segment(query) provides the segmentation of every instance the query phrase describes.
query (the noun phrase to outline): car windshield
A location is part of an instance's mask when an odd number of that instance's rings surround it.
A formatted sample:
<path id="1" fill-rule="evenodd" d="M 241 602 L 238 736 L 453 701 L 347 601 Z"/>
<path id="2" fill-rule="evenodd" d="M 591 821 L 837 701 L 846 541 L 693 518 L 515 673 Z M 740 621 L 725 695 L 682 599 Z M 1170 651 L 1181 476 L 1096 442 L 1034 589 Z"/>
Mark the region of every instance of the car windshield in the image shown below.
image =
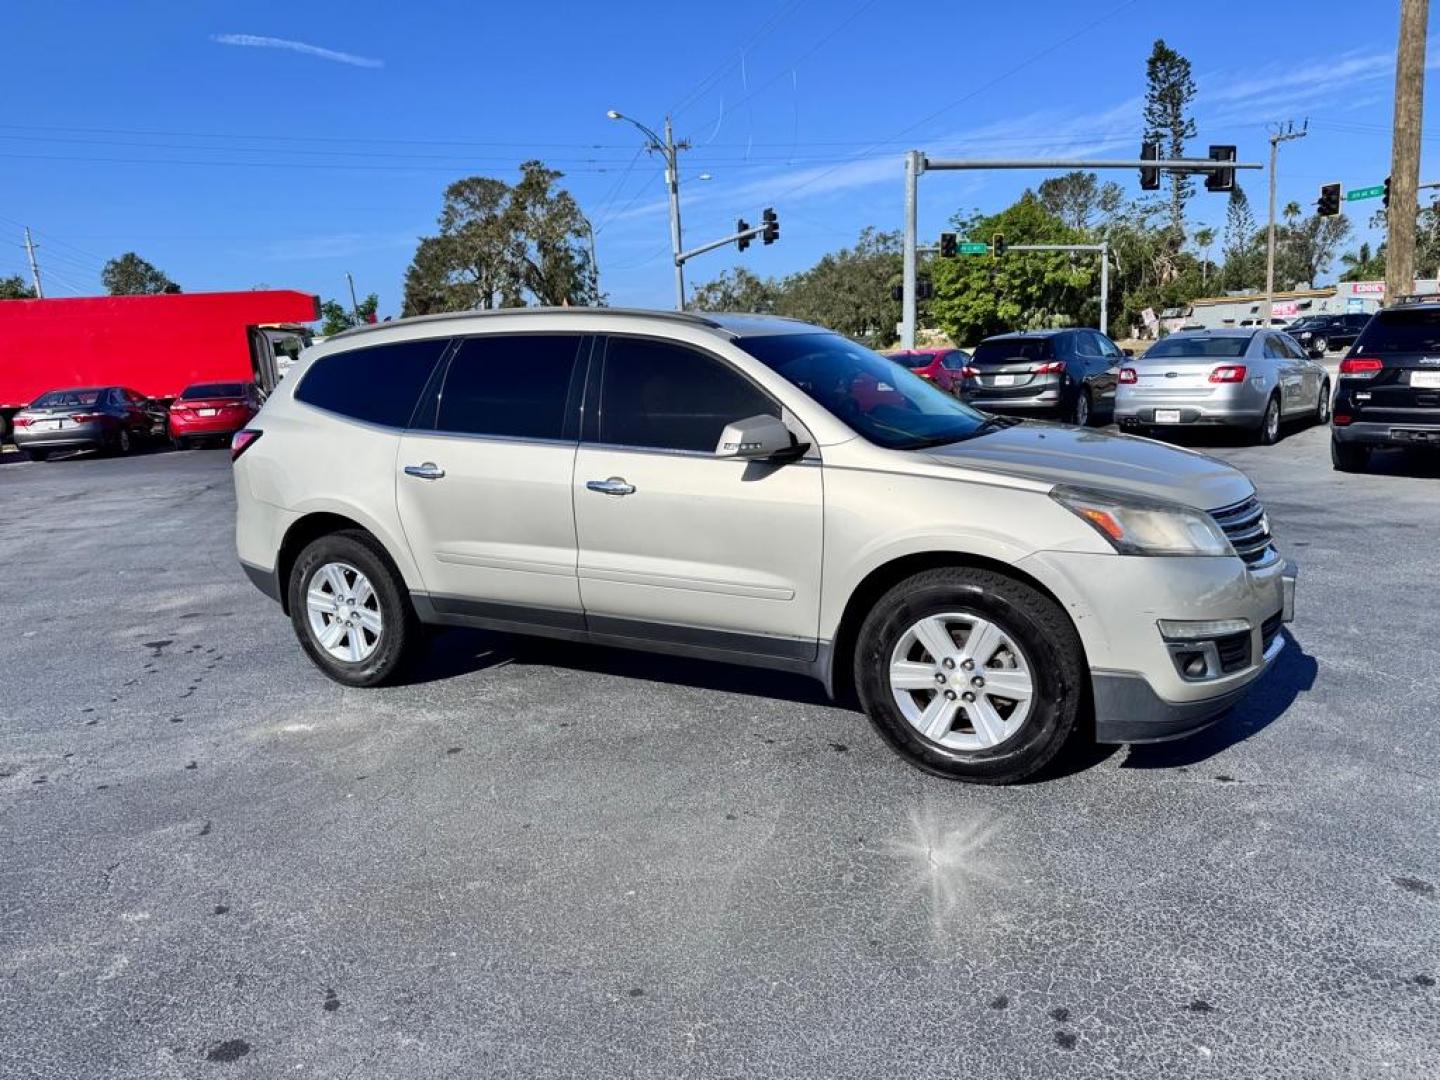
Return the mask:
<path id="1" fill-rule="evenodd" d="M 964 440 L 985 430 L 987 418 L 897 363 L 838 335 L 823 332 L 740 338 L 737 345 L 772 369 L 869 441 L 890 449 L 916 449 Z"/>
<path id="2" fill-rule="evenodd" d="M 969 362 L 971 366 L 976 367 L 1042 361 L 1050 355 L 1048 338 L 1018 338 L 984 341 L 974 349 Z"/>
<path id="3" fill-rule="evenodd" d="M 1375 353 L 1440 352 L 1440 308 L 1382 311 L 1371 318 L 1356 343 L 1355 354 Z"/>
<path id="4" fill-rule="evenodd" d="M 198 384 L 188 387 L 181 395 L 182 399 L 241 397 L 245 394 L 245 384 L 239 383 L 212 383 L 210 384 Z"/>
<path id="5" fill-rule="evenodd" d="M 1299 319 L 1289 325 L 1289 329 L 1294 330 L 1298 330 L 1311 329 L 1329 324 L 1329 319 L 1322 317 L 1316 317 L 1312 316 Z"/>
<path id="6" fill-rule="evenodd" d="M 1212 336 L 1195 336 L 1173 335 L 1156 342 L 1144 354 L 1142 359 L 1179 358 L 1235 358 L 1244 355 L 1250 340 L 1250 335 Z"/>
<path id="7" fill-rule="evenodd" d="M 46 392 L 32 402 L 32 407 L 43 408 L 52 407 L 91 406 L 97 403 L 103 391 L 99 389 L 78 389 Z"/>

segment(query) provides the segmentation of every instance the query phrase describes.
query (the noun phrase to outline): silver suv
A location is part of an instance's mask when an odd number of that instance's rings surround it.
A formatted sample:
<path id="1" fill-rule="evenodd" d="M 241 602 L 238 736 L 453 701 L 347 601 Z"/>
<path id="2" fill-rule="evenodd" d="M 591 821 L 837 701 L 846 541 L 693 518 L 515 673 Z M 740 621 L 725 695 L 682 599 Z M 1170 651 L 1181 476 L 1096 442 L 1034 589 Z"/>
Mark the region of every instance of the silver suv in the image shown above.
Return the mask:
<path id="1" fill-rule="evenodd" d="M 1139 439 L 983 415 L 887 359 L 826 330 L 782 318 L 566 308 L 429 317 L 344 333 L 307 352 L 234 443 L 238 556 L 251 579 L 287 611 L 303 649 L 328 676 L 351 687 L 385 682 L 422 643 L 421 625 L 469 625 L 811 673 L 839 698 L 856 696 L 889 744 L 922 769 L 973 782 L 1010 783 L 1043 769 L 1092 709 L 1099 740 L 1137 743 L 1180 736 L 1204 726 L 1241 697 L 1285 645 L 1280 623 L 1292 617 L 1294 573 L 1272 547 L 1267 518 L 1244 474 L 1209 457 Z"/>

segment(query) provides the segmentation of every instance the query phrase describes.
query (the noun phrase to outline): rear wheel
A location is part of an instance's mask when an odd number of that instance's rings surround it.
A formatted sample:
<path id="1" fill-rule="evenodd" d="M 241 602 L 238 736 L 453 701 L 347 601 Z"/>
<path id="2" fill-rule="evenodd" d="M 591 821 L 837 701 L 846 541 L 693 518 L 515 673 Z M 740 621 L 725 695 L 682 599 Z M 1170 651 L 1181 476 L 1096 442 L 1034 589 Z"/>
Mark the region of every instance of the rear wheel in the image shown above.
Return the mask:
<path id="1" fill-rule="evenodd" d="M 1256 433 L 1256 441 L 1261 445 L 1273 445 L 1279 440 L 1281 424 L 1281 409 L 1279 396 L 1272 396 L 1267 402 L 1259 427 Z"/>
<path id="2" fill-rule="evenodd" d="M 1089 388 L 1082 386 L 1078 392 L 1072 415 L 1072 421 L 1074 425 L 1082 427 L 1088 426 L 1091 420 L 1092 406 Z"/>
<path id="3" fill-rule="evenodd" d="M 1328 423 L 1330 415 L 1331 399 L 1331 386 L 1328 380 L 1322 383 L 1315 415 L 1315 424 L 1320 425 Z"/>
<path id="4" fill-rule="evenodd" d="M 327 676 L 347 686 L 364 687 L 379 685 L 397 676 L 422 637 L 403 581 L 378 543 L 365 532 L 345 531 L 319 537 L 303 550 L 292 568 L 288 585 L 289 607 L 295 632 L 309 657 Z"/>
<path id="5" fill-rule="evenodd" d="M 1332 466 L 1336 471 L 1349 472 L 1363 472 L 1367 470 L 1370 456 L 1370 448 L 1364 444 L 1342 442 L 1332 434 L 1331 441 L 1331 452 Z"/>
<path id="6" fill-rule="evenodd" d="M 1084 671 L 1083 650 L 1070 618 L 1054 602 L 1027 585 L 995 572 L 945 567 L 919 573 L 897 584 L 876 603 L 858 633 L 854 675 L 861 702 L 882 736 L 907 760 L 926 771 L 967 782 L 1001 784 L 1019 781 L 1042 769 L 1060 750 L 1072 732 L 1081 706 Z"/>
<path id="7" fill-rule="evenodd" d="M 122 427 L 117 434 L 115 442 L 115 452 L 121 455 L 127 455 L 131 453 L 134 447 L 132 436 L 127 428 Z"/>

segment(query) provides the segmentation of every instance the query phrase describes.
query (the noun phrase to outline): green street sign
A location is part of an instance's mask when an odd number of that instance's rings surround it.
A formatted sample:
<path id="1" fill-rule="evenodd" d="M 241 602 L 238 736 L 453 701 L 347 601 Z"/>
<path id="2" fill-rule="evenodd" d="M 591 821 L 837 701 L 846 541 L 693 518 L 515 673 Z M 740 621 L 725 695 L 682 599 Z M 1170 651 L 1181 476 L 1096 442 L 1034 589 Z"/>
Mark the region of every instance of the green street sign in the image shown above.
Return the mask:
<path id="1" fill-rule="evenodd" d="M 1380 197 L 1384 195 L 1385 191 L 1384 185 L 1373 186 L 1351 190 L 1346 193 L 1346 201 L 1357 201 Z"/>
<path id="2" fill-rule="evenodd" d="M 983 255 L 988 253 L 989 249 L 989 245 L 985 243 L 967 242 L 963 242 L 958 245 L 958 253 L 962 255 Z"/>

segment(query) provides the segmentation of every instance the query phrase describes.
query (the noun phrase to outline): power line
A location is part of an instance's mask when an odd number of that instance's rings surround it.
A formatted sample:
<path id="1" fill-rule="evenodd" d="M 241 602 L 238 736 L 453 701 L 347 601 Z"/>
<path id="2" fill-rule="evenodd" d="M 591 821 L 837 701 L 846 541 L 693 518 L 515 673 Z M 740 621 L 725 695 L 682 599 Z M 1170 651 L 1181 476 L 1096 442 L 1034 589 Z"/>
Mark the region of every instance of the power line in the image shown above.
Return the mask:
<path id="1" fill-rule="evenodd" d="M 799 7 L 805 0 L 793 0 L 787 7 L 783 7 L 757 29 L 734 53 L 731 58 L 723 63 L 702 80 L 695 88 L 667 112 L 673 117 L 676 116 L 691 104 L 701 98 L 714 84 L 737 64 L 743 60 L 744 54 L 786 17 Z"/>

